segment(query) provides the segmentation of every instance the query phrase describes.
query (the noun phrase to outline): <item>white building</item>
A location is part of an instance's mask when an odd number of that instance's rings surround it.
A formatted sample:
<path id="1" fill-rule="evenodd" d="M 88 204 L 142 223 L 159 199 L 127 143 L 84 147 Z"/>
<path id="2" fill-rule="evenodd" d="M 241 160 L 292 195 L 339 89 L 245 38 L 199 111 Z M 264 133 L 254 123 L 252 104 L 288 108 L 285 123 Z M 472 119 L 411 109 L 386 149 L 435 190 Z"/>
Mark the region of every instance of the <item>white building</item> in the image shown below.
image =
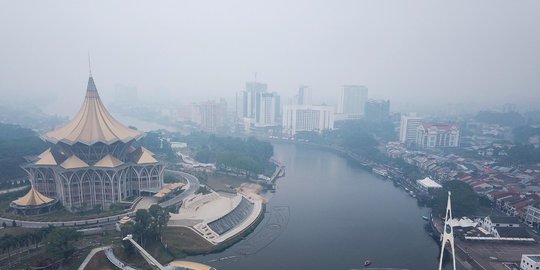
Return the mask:
<path id="1" fill-rule="evenodd" d="M 540 269 L 540 254 L 523 254 L 521 259 L 520 268 L 523 270 L 533 270 Z"/>
<path id="2" fill-rule="evenodd" d="M 443 187 L 438 183 L 428 177 L 425 178 L 420 180 L 417 180 L 417 183 L 422 190 L 427 191 L 435 189 L 439 189 Z"/>
<path id="3" fill-rule="evenodd" d="M 338 103 L 337 113 L 345 115 L 344 117 L 340 117 L 345 119 L 349 118 L 358 118 L 364 114 L 365 107 L 368 97 L 368 88 L 364 86 L 360 85 L 344 85 L 340 92 Z"/>
<path id="4" fill-rule="evenodd" d="M 503 216 L 488 216 L 482 219 L 479 219 L 479 223 L 481 226 L 483 228 L 491 234 L 496 235 L 498 234 L 497 229 L 498 228 L 506 228 L 511 227 L 513 228 L 520 227 L 519 219 L 517 217 Z"/>
<path id="5" fill-rule="evenodd" d="M 219 102 L 211 101 L 201 102 L 193 105 L 192 116 L 192 120 L 199 125 L 201 129 L 206 131 L 213 132 L 217 131 L 225 126 L 226 108 L 226 102 L 222 100 Z"/>
<path id="6" fill-rule="evenodd" d="M 460 130 L 457 126 L 453 125 L 429 124 L 422 124 L 417 127 L 416 144 L 421 147 L 430 148 L 436 148 L 457 147 L 459 146 Z"/>
<path id="7" fill-rule="evenodd" d="M 277 120 L 279 113 L 279 96 L 275 93 L 261 93 L 259 101 L 259 106 L 258 115 L 256 118 L 255 127 L 265 127 L 274 126 L 278 125 Z"/>
<path id="8" fill-rule="evenodd" d="M 417 129 L 418 127 L 421 123 L 422 119 L 421 117 L 417 117 L 414 113 L 409 116 L 402 115 L 401 117 L 400 130 L 400 142 L 405 143 L 415 142 L 416 141 L 417 133 Z"/>
<path id="9" fill-rule="evenodd" d="M 312 131 L 321 132 L 328 129 L 333 129 L 334 125 L 334 111 L 331 106 L 313 105 L 284 105 L 283 118 L 282 122 L 283 132 L 294 136 L 298 131 Z"/>
<path id="10" fill-rule="evenodd" d="M 279 125 L 280 109 L 281 108 L 280 101 L 280 97 L 276 92 L 271 93 L 267 92 L 267 85 L 262 83 L 254 82 L 246 82 L 246 90 L 238 92 L 236 96 L 236 116 L 239 123 L 250 123 L 257 127 L 267 127 Z"/>
<path id="11" fill-rule="evenodd" d="M 527 209 L 525 219 L 525 223 L 529 225 L 534 227 L 538 227 L 539 224 L 540 226 L 540 209 L 534 206 L 528 206 Z"/>

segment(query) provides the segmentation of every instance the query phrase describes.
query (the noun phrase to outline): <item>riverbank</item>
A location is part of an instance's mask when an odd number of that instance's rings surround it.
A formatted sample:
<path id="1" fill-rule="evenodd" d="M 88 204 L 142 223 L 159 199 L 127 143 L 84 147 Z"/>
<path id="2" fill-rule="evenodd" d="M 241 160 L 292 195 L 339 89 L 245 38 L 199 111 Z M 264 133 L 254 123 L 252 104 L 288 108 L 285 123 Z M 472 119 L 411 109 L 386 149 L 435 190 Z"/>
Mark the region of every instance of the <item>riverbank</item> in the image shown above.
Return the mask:
<path id="1" fill-rule="evenodd" d="M 176 258 L 182 258 L 188 255 L 195 255 L 217 253 L 227 249 L 229 247 L 241 240 L 255 230 L 259 223 L 263 220 L 266 207 L 265 204 L 261 204 L 262 208 L 255 219 L 251 224 L 228 239 L 216 245 L 211 243 L 193 230 L 192 228 L 181 226 L 177 227 L 169 226 L 165 229 L 163 237 L 167 244 L 167 248 L 174 254 Z"/>

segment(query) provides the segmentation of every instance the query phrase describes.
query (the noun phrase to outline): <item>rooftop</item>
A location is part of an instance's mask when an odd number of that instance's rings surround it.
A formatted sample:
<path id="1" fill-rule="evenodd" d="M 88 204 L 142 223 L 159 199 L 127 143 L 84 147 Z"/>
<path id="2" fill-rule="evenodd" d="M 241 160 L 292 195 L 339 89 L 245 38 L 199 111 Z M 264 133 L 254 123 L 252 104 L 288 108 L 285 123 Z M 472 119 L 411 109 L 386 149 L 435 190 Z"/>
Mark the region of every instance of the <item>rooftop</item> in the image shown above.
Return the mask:
<path id="1" fill-rule="evenodd" d="M 38 191 L 32 186 L 28 193 L 25 195 L 13 201 L 13 203 L 19 206 L 37 206 L 44 205 L 50 203 L 54 201 L 54 199 L 48 197 L 42 194 Z"/>
<path id="2" fill-rule="evenodd" d="M 82 106 L 80 110 L 70 122 L 63 127 L 56 130 L 45 133 L 42 137 L 48 141 L 54 143 L 62 142 L 71 145 L 77 143 L 81 143 L 87 145 L 91 145 L 100 142 L 109 145 L 118 141 L 126 142 L 140 138 L 144 134 L 139 131 L 127 127 L 112 117 L 103 104 L 97 91 L 93 78 L 90 76 L 88 82 L 86 95 Z"/>
<path id="3" fill-rule="evenodd" d="M 540 254 L 524 254 L 523 256 L 527 257 L 536 262 L 540 262 Z"/>
<path id="4" fill-rule="evenodd" d="M 417 183 L 422 186 L 426 188 L 442 188 L 442 186 L 438 183 L 428 177 L 425 178 L 421 180 L 417 180 Z"/>
<path id="5" fill-rule="evenodd" d="M 492 223 L 496 223 L 501 224 L 501 223 L 506 224 L 520 224 L 519 219 L 518 217 L 504 216 L 491 216 L 489 217 L 492 222 Z"/>

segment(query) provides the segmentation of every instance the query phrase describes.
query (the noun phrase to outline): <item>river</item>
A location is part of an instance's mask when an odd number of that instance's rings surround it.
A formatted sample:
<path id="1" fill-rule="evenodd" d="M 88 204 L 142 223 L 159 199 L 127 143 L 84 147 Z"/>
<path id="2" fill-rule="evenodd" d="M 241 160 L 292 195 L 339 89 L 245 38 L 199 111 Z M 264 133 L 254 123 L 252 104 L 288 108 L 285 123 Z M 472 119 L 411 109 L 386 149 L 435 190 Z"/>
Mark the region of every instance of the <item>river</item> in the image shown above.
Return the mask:
<path id="1" fill-rule="evenodd" d="M 207 263 L 221 270 L 232 269 L 362 269 L 365 260 L 370 259 L 374 262 L 372 268 L 437 269 L 439 247 L 424 229 L 425 222 L 421 217 L 429 214 L 429 209 L 418 206 L 416 200 L 410 197 L 405 191 L 394 186 L 391 181 L 383 180 L 364 170 L 354 162 L 334 153 L 308 146 L 300 145 L 274 143 L 275 158 L 286 165 L 286 175 L 278 180 L 277 188 L 268 205 L 266 217 L 251 235 L 221 253 L 201 256 L 192 256 L 185 259 Z"/>

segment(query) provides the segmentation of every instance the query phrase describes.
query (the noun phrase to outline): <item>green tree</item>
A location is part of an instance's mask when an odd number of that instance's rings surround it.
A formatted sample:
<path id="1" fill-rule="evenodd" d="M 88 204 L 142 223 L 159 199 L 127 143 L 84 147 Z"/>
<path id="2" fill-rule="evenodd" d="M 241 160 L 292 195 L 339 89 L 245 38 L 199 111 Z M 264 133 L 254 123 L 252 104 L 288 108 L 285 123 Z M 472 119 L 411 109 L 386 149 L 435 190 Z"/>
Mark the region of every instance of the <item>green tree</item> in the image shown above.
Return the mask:
<path id="1" fill-rule="evenodd" d="M 135 229 L 134 223 L 131 221 L 130 221 L 125 224 L 121 226 L 121 234 L 123 238 L 129 234 L 133 234 Z M 122 245 L 126 254 L 129 256 L 133 256 L 135 253 L 135 249 L 133 245 L 132 245 L 130 241 L 122 241 Z"/>
<path id="2" fill-rule="evenodd" d="M 159 237 L 160 241 L 162 236 L 164 228 L 165 228 L 169 220 L 170 216 L 169 212 L 165 209 L 160 206 L 156 204 L 150 207 L 149 210 L 150 215 L 153 217 L 153 222 L 152 220 L 155 235 Z"/>
<path id="3" fill-rule="evenodd" d="M 81 234 L 73 229 L 59 228 L 55 228 L 49 233 L 48 233 L 45 240 L 46 244 L 46 253 L 50 256 L 58 259 L 62 258 L 66 259 L 74 253 L 75 249 L 74 242 L 80 238 Z"/>
<path id="4" fill-rule="evenodd" d="M 148 211 L 149 210 L 143 209 L 138 209 L 135 215 L 135 218 L 134 235 L 139 238 L 139 245 L 144 246 L 146 242 L 146 239 L 150 238 L 152 235 L 150 228 L 152 221 L 152 217 Z"/>
<path id="5" fill-rule="evenodd" d="M 433 198 L 430 203 L 430 205 L 436 214 L 444 213 L 447 206 L 447 201 L 448 191 L 451 191 L 453 216 L 458 217 L 467 216 L 475 214 L 479 205 L 479 197 L 467 183 L 457 180 L 453 181 L 450 181 L 443 183 L 443 188 L 433 192 Z"/>

